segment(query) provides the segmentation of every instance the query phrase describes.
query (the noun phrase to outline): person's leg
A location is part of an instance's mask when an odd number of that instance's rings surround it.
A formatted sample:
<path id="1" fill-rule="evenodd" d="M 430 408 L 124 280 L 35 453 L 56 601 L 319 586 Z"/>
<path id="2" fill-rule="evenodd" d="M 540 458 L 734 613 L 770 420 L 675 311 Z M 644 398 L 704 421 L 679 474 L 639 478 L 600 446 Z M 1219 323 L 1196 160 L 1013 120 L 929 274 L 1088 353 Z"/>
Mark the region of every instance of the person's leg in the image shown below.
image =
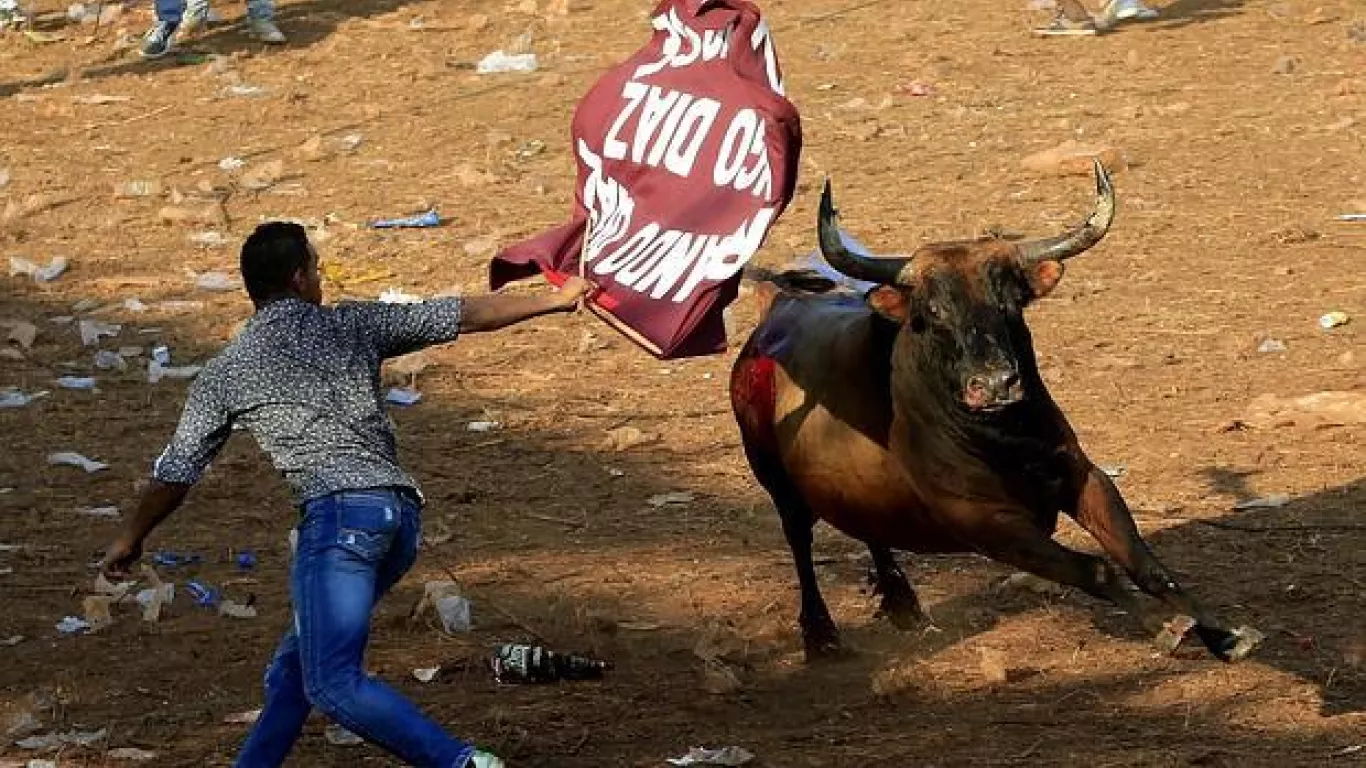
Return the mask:
<path id="1" fill-rule="evenodd" d="M 284 637 L 265 676 L 265 702 L 260 716 L 251 731 L 234 765 L 238 768 L 273 768 L 282 764 L 299 736 L 310 712 L 311 706 L 305 694 L 296 633 L 292 628 Z"/>
<path id="2" fill-rule="evenodd" d="M 415 557 L 417 513 L 398 493 L 380 490 L 337 494 L 309 503 L 301 526 L 293 586 L 304 688 L 309 701 L 340 725 L 417 767 L 463 768 L 474 755 L 474 748 L 452 737 L 393 688 L 366 675 L 362 667 L 373 605 L 407 568 Z"/>
<path id="3" fill-rule="evenodd" d="M 274 0 L 247 0 L 247 6 L 248 26 L 253 36 L 264 42 L 274 44 L 284 44 L 287 40 L 274 21 L 275 13 L 275 5 Z"/>
<path id="4" fill-rule="evenodd" d="M 207 28 L 210 15 L 210 0 L 187 0 L 185 10 L 179 31 L 179 38 L 184 39 L 194 36 Z"/>
<path id="5" fill-rule="evenodd" d="M 173 48 L 175 35 L 184 14 L 185 0 L 155 0 L 155 7 L 157 22 L 144 36 L 139 52 L 144 58 L 155 59 L 166 55 Z"/>

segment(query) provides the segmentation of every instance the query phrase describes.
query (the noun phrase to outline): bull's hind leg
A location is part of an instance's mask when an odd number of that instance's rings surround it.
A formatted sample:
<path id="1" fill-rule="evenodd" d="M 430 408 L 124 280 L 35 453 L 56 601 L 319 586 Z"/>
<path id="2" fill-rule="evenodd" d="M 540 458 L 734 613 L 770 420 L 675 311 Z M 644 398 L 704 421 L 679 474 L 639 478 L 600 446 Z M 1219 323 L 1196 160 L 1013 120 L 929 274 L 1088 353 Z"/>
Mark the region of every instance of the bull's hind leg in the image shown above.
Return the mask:
<path id="1" fill-rule="evenodd" d="M 800 609 L 799 622 L 803 637 L 805 653 L 808 660 L 837 656 L 843 653 L 838 630 L 831 617 L 818 585 L 812 553 L 814 515 L 777 460 L 767 457 L 759 450 L 755 450 L 746 442 L 746 453 L 756 477 L 772 498 L 779 514 L 785 536 L 792 554 L 800 588 Z"/>
<path id="2" fill-rule="evenodd" d="M 1136 585 L 1146 593 L 1160 600 L 1177 614 L 1157 636 L 1158 645 L 1169 652 L 1178 646 L 1186 632 L 1193 628 L 1206 647 L 1219 658 L 1226 661 L 1236 661 L 1246 656 L 1262 637 L 1256 630 L 1246 627 L 1231 631 L 1224 628 L 1190 596 L 1182 588 L 1156 557 L 1139 533 L 1127 505 L 1111 480 L 1100 469 L 1092 468 L 1083 487 L 1073 516 L 1125 570 Z"/>
<path id="3" fill-rule="evenodd" d="M 916 594 L 890 548 L 869 545 L 875 571 L 878 590 L 883 595 L 879 615 L 886 615 L 895 627 L 902 630 L 910 630 L 925 627 L 929 622 L 929 617 L 925 614 Z"/>

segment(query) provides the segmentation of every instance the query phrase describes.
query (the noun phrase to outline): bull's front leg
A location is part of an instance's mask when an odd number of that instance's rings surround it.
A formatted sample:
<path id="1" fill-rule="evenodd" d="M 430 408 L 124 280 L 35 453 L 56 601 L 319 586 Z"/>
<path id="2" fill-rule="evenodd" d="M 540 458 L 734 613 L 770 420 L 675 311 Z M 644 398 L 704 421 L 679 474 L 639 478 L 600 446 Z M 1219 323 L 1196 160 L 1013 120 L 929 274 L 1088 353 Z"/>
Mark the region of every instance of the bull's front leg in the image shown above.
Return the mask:
<path id="1" fill-rule="evenodd" d="M 1103 471 L 1091 465 L 1088 471 L 1072 517 L 1098 541 L 1109 556 L 1122 566 L 1139 589 L 1160 600 L 1176 614 L 1157 635 L 1157 644 L 1168 652 L 1173 651 L 1192 628 L 1207 648 L 1221 660 L 1236 661 L 1247 655 L 1263 637 L 1254 629 L 1245 626 L 1232 631 L 1224 628 L 1185 591 L 1157 558 L 1142 538 L 1127 506 L 1115 485 Z"/>

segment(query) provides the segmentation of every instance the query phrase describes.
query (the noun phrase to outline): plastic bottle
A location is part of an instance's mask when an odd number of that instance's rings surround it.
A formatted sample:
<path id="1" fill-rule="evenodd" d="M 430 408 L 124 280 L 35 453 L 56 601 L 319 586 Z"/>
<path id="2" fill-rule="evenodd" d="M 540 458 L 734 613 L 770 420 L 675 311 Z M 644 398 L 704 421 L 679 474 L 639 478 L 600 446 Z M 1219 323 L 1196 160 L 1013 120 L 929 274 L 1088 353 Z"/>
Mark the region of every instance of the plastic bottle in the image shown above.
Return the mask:
<path id="1" fill-rule="evenodd" d="M 574 655 L 557 653 L 539 646 L 519 644 L 504 644 L 496 649 L 491 660 L 491 666 L 496 679 L 502 683 L 547 683 L 562 680 L 584 680 L 602 678 L 604 671 L 611 668 L 611 663 Z"/>

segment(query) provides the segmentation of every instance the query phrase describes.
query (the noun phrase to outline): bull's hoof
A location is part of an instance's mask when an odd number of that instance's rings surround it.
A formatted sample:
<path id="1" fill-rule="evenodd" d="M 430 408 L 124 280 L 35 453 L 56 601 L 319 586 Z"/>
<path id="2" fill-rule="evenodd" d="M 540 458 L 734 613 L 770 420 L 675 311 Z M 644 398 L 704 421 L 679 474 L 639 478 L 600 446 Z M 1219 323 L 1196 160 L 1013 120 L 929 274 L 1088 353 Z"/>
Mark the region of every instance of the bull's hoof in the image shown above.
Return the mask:
<path id="1" fill-rule="evenodd" d="M 1211 645 L 1211 649 L 1219 659 L 1230 663 L 1239 661 L 1246 657 L 1253 649 L 1265 639 L 1265 635 L 1251 626 L 1242 626 L 1225 634 L 1217 648 Z"/>
<path id="2" fill-rule="evenodd" d="M 812 662 L 834 660 L 846 658 L 852 654 L 842 643 L 837 629 L 832 625 L 815 627 L 804 630 L 803 634 L 806 662 Z"/>
<path id="3" fill-rule="evenodd" d="M 1154 639 L 1154 643 L 1159 650 L 1166 654 L 1171 654 L 1179 647 L 1187 635 L 1198 624 L 1194 618 L 1184 615 L 1177 615 L 1163 625 L 1162 629 L 1158 632 Z"/>
<path id="4" fill-rule="evenodd" d="M 931 619 L 913 598 L 909 603 L 902 600 L 891 600 L 884 598 L 880 607 L 875 615 L 876 618 L 886 617 L 896 629 L 905 632 L 922 630 L 931 625 Z"/>

